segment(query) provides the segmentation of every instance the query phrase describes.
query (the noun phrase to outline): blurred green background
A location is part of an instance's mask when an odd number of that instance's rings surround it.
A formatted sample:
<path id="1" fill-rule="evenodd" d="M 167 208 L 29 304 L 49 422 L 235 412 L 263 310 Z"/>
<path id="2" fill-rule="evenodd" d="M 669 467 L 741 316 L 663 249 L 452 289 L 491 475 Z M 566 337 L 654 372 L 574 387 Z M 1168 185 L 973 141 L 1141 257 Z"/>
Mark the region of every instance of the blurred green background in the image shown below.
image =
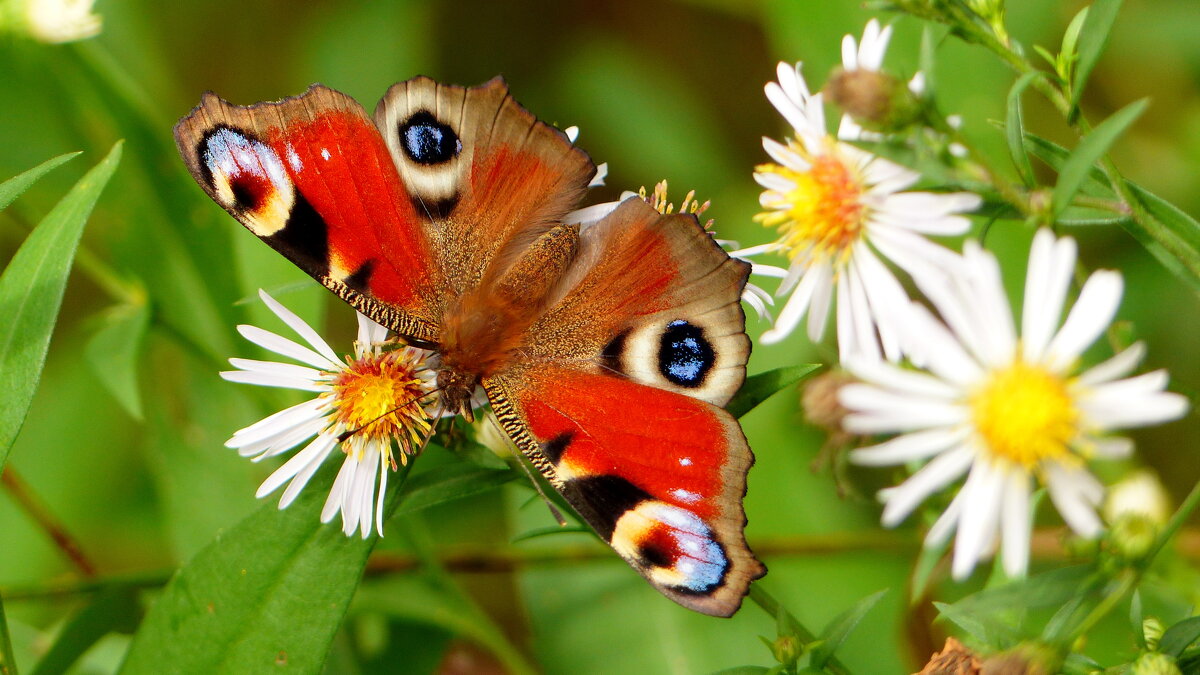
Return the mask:
<path id="1" fill-rule="evenodd" d="M 689 189 L 709 200 L 719 235 L 752 246 L 771 237 L 751 220 L 758 207 L 752 167 L 765 159 L 759 138 L 788 133 L 761 93 L 778 60 L 801 61 L 815 88 L 838 61 L 841 35 L 859 32 L 870 15 L 851 1 L 777 0 L 432 2 L 163 2 L 99 0 L 105 28 L 93 41 L 45 46 L 14 35 L 0 35 L 0 179 L 55 155 L 81 149 L 86 155 L 50 175 L 0 216 L 0 260 L 9 258 L 30 227 L 116 139 L 127 138 L 124 160 L 88 226 L 37 398 L 8 465 L 79 541 L 102 575 L 164 576 L 255 507 L 254 489 L 273 467 L 248 463 L 221 445 L 232 432 L 298 397 L 225 383 L 216 376 L 226 357 L 259 354 L 232 331 L 239 321 L 281 328 L 251 297 L 257 288 L 284 289 L 278 298 L 321 326 L 337 349 L 348 349 L 354 323 L 351 311 L 305 278 L 208 200 L 188 176 L 174 149 L 170 127 L 210 89 L 241 105 L 296 94 L 315 81 L 345 91 L 370 108 L 391 83 L 420 74 L 467 86 L 504 74 L 515 97 L 544 121 L 581 127 L 580 146 L 610 167 L 608 185 L 589 196 L 600 201 L 668 177 L 676 201 Z M 546 672 L 702 672 L 772 661 L 756 635 L 774 636 L 774 619 L 750 603 L 731 621 L 694 615 L 663 599 L 589 535 L 562 535 L 509 544 L 512 536 L 553 522 L 527 486 L 510 486 L 390 524 L 327 667 L 330 672 L 470 672 L 499 667 L 455 622 L 437 614 L 443 602 L 424 573 L 389 571 L 388 564 L 425 545 L 460 561 L 488 554 L 517 556 L 513 563 L 472 571 L 451 564 L 452 577 L 490 615 L 514 646 Z M 854 672 L 901 672 L 922 662 L 946 634 L 926 602 L 909 608 L 907 582 L 919 535 L 909 523 L 897 533 L 880 531 L 871 499 L 841 498 L 829 473 L 809 470 L 824 441 L 801 418 L 797 391 L 785 391 L 742 420 L 757 457 L 746 499 L 749 539 L 771 570 L 763 583 L 805 623 L 816 629 L 866 594 L 891 589 L 839 653 Z M 1144 95 L 1153 105 L 1114 152 L 1127 176 L 1193 214 L 1200 213 L 1200 57 L 1195 0 L 1144 0 L 1125 7 L 1083 105 L 1094 121 Z M 1200 387 L 1198 300 L 1118 229 L 1078 230 L 1084 265 L 1122 269 L 1128 289 L 1120 313 L 1149 344 L 1148 367 L 1170 367 L 1175 389 L 1193 396 Z M 0 491 L 0 581 L 21 665 L 30 665 L 85 596 L 39 594 L 42 587 L 78 577 L 70 564 L 6 493 Z M 935 82 L 942 111 L 964 115 L 966 132 L 1003 162 L 1003 135 L 994 127 L 1013 76 L 983 51 L 949 38 L 939 44 Z M 1177 499 L 1200 477 L 1195 454 L 1200 427 L 1195 417 L 1136 435 L 1142 460 L 1156 467 Z M 140 419 L 108 393 L 127 370 L 116 355 L 86 348 L 97 331 L 129 325 L 148 307 L 152 327 L 136 344 Z M 1010 30 L 1019 41 L 1054 48 L 1081 2 L 1010 3 Z M 829 346 L 811 347 L 798 335 L 779 345 L 755 348 L 749 372 L 832 358 Z M 1030 232 L 1001 222 L 988 235 L 1018 287 Z M 900 18 L 886 64 L 904 76 L 914 72 L 921 24 Z M 116 635 L 100 643 L 75 672 L 108 672 L 118 663 L 127 640 Z M 1067 143 L 1065 127 L 1031 96 L 1025 122 L 1034 131 Z M 890 476 L 853 473 L 860 491 L 868 495 Z M 1113 655 L 1133 649 L 1124 636 L 1098 652 Z M 938 594 L 953 598 L 966 590 L 945 581 Z M 750 318 L 748 330 L 755 337 L 767 324 Z M 521 562 L 542 555 L 565 562 Z"/>

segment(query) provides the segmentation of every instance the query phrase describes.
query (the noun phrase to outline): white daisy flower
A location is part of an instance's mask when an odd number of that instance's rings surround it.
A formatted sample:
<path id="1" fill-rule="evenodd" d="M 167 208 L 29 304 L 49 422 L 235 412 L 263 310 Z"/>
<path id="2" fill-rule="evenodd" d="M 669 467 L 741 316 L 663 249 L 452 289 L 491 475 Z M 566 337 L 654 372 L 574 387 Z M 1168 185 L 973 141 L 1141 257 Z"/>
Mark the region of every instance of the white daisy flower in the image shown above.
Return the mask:
<path id="1" fill-rule="evenodd" d="M 287 484 L 279 503 L 281 509 L 289 506 L 335 448 L 346 456 L 321 513 L 321 522 L 328 522 L 341 513 L 344 534 L 351 536 L 357 529 L 365 539 L 373 528 L 382 536 L 383 508 L 388 472 L 397 468 L 393 447 L 398 447 L 401 464 L 417 450 L 431 426 L 429 421 L 436 406 L 436 354 L 387 340 L 387 329 L 359 313 L 355 355 L 342 361 L 312 327 L 260 289 L 262 301 L 309 345 L 304 345 L 254 326 L 240 325 L 237 330 L 252 343 L 305 365 L 234 358 L 229 361 L 238 370 L 221 372 L 222 378 L 234 382 L 318 392 L 316 397 L 276 413 L 235 433 L 225 445 L 256 461 L 286 452 L 312 439 L 263 482 L 255 496 L 262 498 Z"/>
<path id="2" fill-rule="evenodd" d="M 972 193 L 941 194 L 903 191 L 919 180 L 919 174 L 832 137 L 827 131 L 822 95 L 810 93 L 799 68 L 780 63 L 777 82 L 766 84 L 766 96 L 793 128 L 797 137 L 783 144 L 764 137 L 764 148 L 775 162 L 756 167 L 755 180 L 765 189 L 759 200 L 765 211 L 755 218 L 765 226 L 779 228 L 780 238 L 769 244 L 739 252 L 742 256 L 772 251 L 786 255 L 792 261 L 776 295 L 790 295 L 772 329 L 761 335 L 763 343 L 776 343 L 792 332 L 807 313 L 808 338 L 820 341 L 836 291 L 838 343 L 841 355 L 862 354 L 896 360 L 902 355 L 894 329 L 884 320 L 891 308 L 908 306 L 908 299 L 898 280 L 878 256 L 884 256 L 912 276 L 938 276 L 941 270 L 961 264 L 957 254 L 926 239 L 925 235 L 961 235 L 969 228 L 969 219 L 958 214 L 977 208 L 982 200 Z M 872 63 L 876 56 L 875 48 L 858 60 Z"/>
<path id="3" fill-rule="evenodd" d="M 1070 528 L 1083 537 L 1095 537 L 1103 528 L 1095 510 L 1104 498 L 1104 488 L 1085 466 L 1089 458 L 1123 458 L 1133 450 L 1130 440 L 1105 435 L 1109 430 L 1156 424 L 1182 416 L 1188 407 L 1185 397 L 1164 391 L 1168 377 L 1164 370 L 1127 378 L 1145 352 L 1140 342 L 1081 374 L 1074 374 L 1083 351 L 1101 335 L 1115 314 L 1122 292 L 1122 279 L 1116 271 L 1093 272 L 1060 326 L 1076 257 L 1075 241 L 1042 230 L 1036 234 L 1030 255 L 1019 335 L 1005 294 L 996 258 L 968 241 L 962 267 L 943 282 L 923 288 L 942 320 L 915 303 L 901 326 L 905 341 L 923 345 L 924 372 L 915 372 L 887 363 L 858 358 L 843 363 L 862 383 L 843 386 L 839 399 L 850 411 L 844 422 L 845 430 L 859 434 L 898 433 L 894 439 L 851 452 L 851 461 L 866 465 L 893 465 L 929 460 L 900 486 L 881 491 L 884 526 L 895 526 L 931 495 L 966 475 L 955 497 L 927 534 L 926 546 L 941 545 L 957 529 L 952 566 L 953 577 L 963 580 L 1000 542 L 1004 569 L 1010 576 L 1022 575 L 1027 569 L 1032 518 L 1030 497 L 1036 483 L 1047 487 L 1051 501 Z"/>

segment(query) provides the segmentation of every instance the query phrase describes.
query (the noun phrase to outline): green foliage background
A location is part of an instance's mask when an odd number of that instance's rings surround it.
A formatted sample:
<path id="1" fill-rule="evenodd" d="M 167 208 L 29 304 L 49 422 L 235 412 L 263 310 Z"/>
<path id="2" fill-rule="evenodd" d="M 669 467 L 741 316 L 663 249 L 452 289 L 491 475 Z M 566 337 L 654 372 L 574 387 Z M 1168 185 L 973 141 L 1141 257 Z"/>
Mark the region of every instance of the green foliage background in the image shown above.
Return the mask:
<path id="1" fill-rule="evenodd" d="M 8 463 L 97 565 L 105 592 L 52 593 L 60 584 L 73 588 L 80 575 L 7 494 L 0 491 L 0 584 L 19 666 L 31 671 L 67 621 L 92 606 L 102 628 L 127 630 L 173 571 L 258 508 L 252 493 L 272 467 L 248 463 L 221 446 L 232 432 L 298 397 L 226 383 L 216 376 L 228 356 L 257 356 L 233 329 L 240 322 L 283 328 L 253 297 L 263 286 L 324 331 L 337 349 L 350 345 L 353 314 L 234 222 L 193 184 L 174 150 L 170 127 L 210 89 L 240 104 L 297 94 L 316 80 L 357 97 L 369 110 L 389 84 L 419 74 L 470 85 L 503 73 L 517 99 L 545 121 L 582 127 L 579 144 L 610 167 L 608 186 L 592 193 L 597 201 L 669 177 L 676 200 L 689 189 L 710 200 L 719 235 L 751 245 L 770 236 L 751 221 L 759 194 L 750 172 L 764 158 L 759 137 L 787 133 L 761 92 L 779 60 L 800 61 L 816 85 L 839 59 L 839 38 L 860 31 L 869 16 L 853 1 L 780 0 L 432 2 L 99 2 L 105 30 L 95 40 L 56 47 L 0 36 L 0 179 L 15 175 L 55 155 L 82 149 L 84 156 L 51 173 L 0 215 L 0 259 L 7 260 L 34 224 L 120 138 L 125 156 L 87 226 L 37 395 Z M 664 600 L 589 534 L 512 539 L 553 521 L 522 480 L 390 520 L 325 666 L 327 672 L 423 672 L 487 666 L 565 672 L 704 672 L 772 661 L 757 636 L 774 636 L 775 620 L 750 603 L 730 621 L 699 616 Z M 810 471 L 824 439 L 801 420 L 796 390 L 788 389 L 742 419 L 758 461 L 749 478 L 748 536 L 771 570 L 763 584 L 806 625 L 820 627 L 864 596 L 890 588 L 838 653 L 854 672 L 900 672 L 923 661 L 945 632 L 926 603 L 910 608 L 908 582 L 919 539 L 911 524 L 894 533 L 881 531 L 871 499 L 842 499 L 829 474 Z M 1125 6 L 1083 104 L 1096 120 L 1145 95 L 1152 105 L 1113 152 L 1127 176 L 1193 214 L 1200 212 L 1200 40 L 1196 39 L 1194 0 L 1147 0 Z M 1122 269 L 1127 288 L 1120 314 L 1150 346 L 1147 367 L 1170 367 L 1175 389 L 1194 396 L 1200 382 L 1198 299 L 1117 228 L 1076 231 L 1086 266 Z M 988 122 L 1002 118 L 1012 75 L 981 50 L 949 38 L 939 45 L 935 74 L 942 110 L 964 115 L 967 135 L 1004 158 L 1004 135 Z M 1142 457 L 1179 497 L 1196 481 L 1196 415 L 1181 422 L 1135 434 Z M 1081 2 L 1010 3 L 1010 30 L 1022 40 L 1053 48 Z M 799 335 L 780 345 L 755 348 L 749 372 L 834 358 L 830 348 L 807 346 Z M 1008 265 L 1010 288 L 1019 288 L 1030 231 L 1002 221 L 986 240 Z M 108 672 L 117 668 L 130 641 L 120 630 L 93 646 L 73 672 Z M 914 72 L 920 31 L 916 21 L 900 20 L 887 63 L 900 73 Z M 1031 96 L 1024 111 L 1029 130 L 1066 142 L 1065 130 Z M 290 611 L 317 615 L 324 591 L 297 582 Z M 231 629 L 247 640 L 281 615 L 250 617 Z M 418 471 L 433 471 L 459 461 L 436 449 L 418 460 Z M 852 473 L 856 487 L 869 496 L 888 476 Z M 1134 646 L 1117 640 L 1091 648 L 1099 657 L 1128 653 Z M 329 475 L 308 487 L 317 509 Z M 938 595 L 953 598 L 966 591 L 946 581 Z M 748 330 L 755 337 L 767 324 L 750 318 Z M 341 565 L 333 553 L 313 565 Z M 332 527 L 324 542 L 344 545 Z"/>

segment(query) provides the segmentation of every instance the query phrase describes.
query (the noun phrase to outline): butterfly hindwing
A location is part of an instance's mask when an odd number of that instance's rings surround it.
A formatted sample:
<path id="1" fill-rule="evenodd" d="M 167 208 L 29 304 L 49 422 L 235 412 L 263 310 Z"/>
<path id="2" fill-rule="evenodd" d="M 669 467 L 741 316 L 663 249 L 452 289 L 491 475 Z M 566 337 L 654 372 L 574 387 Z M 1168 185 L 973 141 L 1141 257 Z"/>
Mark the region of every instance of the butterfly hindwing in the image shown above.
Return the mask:
<path id="1" fill-rule="evenodd" d="M 522 364 L 483 382 L 499 420 L 516 443 L 598 534 L 661 592 L 688 608 L 725 617 L 737 610 L 750 582 L 766 572 L 745 543 L 743 502 L 746 474 L 754 459 L 737 422 L 721 407 L 742 383 L 748 347 L 739 297 L 748 271 L 744 263 L 730 260 L 690 216 L 663 216 L 640 200 L 632 199 L 582 234 L 580 256 L 564 281 L 557 302 L 530 331 Z"/>
<path id="2" fill-rule="evenodd" d="M 439 275 L 426 232 L 426 220 L 413 208 L 380 134 L 357 102 L 341 93 L 316 84 L 301 96 L 252 106 L 235 106 L 210 93 L 174 128 L 177 144 L 189 170 L 209 196 L 250 230 L 313 277 L 377 321 L 418 339 L 436 340 Z"/>

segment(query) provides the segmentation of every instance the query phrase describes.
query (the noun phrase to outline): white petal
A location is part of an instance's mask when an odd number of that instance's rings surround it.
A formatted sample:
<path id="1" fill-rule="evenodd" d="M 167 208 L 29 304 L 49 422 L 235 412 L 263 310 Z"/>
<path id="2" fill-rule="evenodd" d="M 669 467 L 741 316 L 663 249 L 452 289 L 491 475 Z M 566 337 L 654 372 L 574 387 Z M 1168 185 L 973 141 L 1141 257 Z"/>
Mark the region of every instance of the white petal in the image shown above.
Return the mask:
<path id="1" fill-rule="evenodd" d="M 358 463 L 347 453 L 331 488 L 320 515 L 320 521 L 327 524 L 341 511 L 344 499 L 354 467 Z"/>
<path id="2" fill-rule="evenodd" d="M 1052 501 L 1068 526 L 1082 537 L 1089 538 L 1097 536 L 1103 528 L 1095 509 L 1103 495 L 1103 487 L 1084 469 L 1069 469 L 1056 464 L 1052 464 L 1045 467 L 1048 491 Z"/>
<path id="3" fill-rule="evenodd" d="M 1123 285 L 1121 274 L 1113 271 L 1100 270 L 1092 274 L 1085 284 L 1063 327 L 1047 346 L 1046 363 L 1049 368 L 1065 369 L 1072 365 L 1082 352 L 1100 336 L 1114 317 L 1122 295 Z"/>
<path id="4" fill-rule="evenodd" d="M 889 363 L 851 359 L 842 363 L 846 369 L 860 379 L 898 393 L 916 397 L 937 399 L 944 402 L 953 402 L 964 396 L 959 389 L 925 373 L 904 369 Z"/>
<path id="5" fill-rule="evenodd" d="M 900 485 L 887 492 L 887 500 L 882 517 L 882 523 L 886 528 L 895 526 L 911 513 L 913 509 L 931 495 L 961 477 L 971 466 L 975 456 L 968 448 L 959 447 L 936 457 Z"/>
<path id="6" fill-rule="evenodd" d="M 1059 323 L 1074 266 L 1076 254 L 1075 241 L 1069 237 L 1057 241 L 1050 230 L 1043 228 L 1036 233 L 1031 248 L 1026 279 L 1022 321 L 1022 349 L 1025 360 L 1032 363 L 1041 362 L 1046 348 Z"/>
<path id="7" fill-rule="evenodd" d="M 281 496 L 278 508 L 285 508 L 293 502 L 303 488 L 324 462 L 336 446 L 336 438 L 330 437 L 330 442 L 323 445 L 323 451 L 309 460 L 306 465 L 291 480 Z"/>
<path id="8" fill-rule="evenodd" d="M 376 502 L 375 517 L 376 529 L 378 536 L 383 537 L 384 505 L 389 469 L 385 455 L 381 451 L 380 456 L 379 481 Z"/>
<path id="9" fill-rule="evenodd" d="M 961 429 L 933 429 L 905 434 L 885 442 L 873 446 L 852 450 L 849 454 L 850 461 L 856 464 L 868 466 L 885 466 L 923 460 L 962 442 L 968 435 L 965 427 Z"/>
<path id="10" fill-rule="evenodd" d="M 962 489 L 965 494 L 963 508 L 959 521 L 952 563 L 952 577 L 957 580 L 965 579 L 971 572 L 995 540 L 1000 516 L 1005 474 L 987 462 L 980 462 L 975 464 Z"/>
<path id="11" fill-rule="evenodd" d="M 1030 478 L 1022 471 L 1010 471 L 1007 477 L 1007 484 L 1004 489 L 1001 521 L 1002 541 L 1002 561 L 1005 573 L 1011 577 L 1020 577 L 1025 575 L 1028 566 L 1032 521 L 1032 515 L 1030 507 Z"/>
<path id="12" fill-rule="evenodd" d="M 326 434 L 317 437 L 302 450 L 293 456 L 263 482 L 256 493 L 256 498 L 261 498 L 271 493 L 298 474 L 314 459 L 318 457 L 323 457 L 330 447 L 336 444 L 336 435 Z"/>
<path id="13" fill-rule="evenodd" d="M 809 303 L 807 330 L 807 335 L 812 342 L 820 341 L 824 333 L 833 292 L 832 270 L 831 266 L 821 265 L 815 269 L 813 273 L 820 273 L 819 277 L 814 284 L 812 298 Z"/>
<path id="14" fill-rule="evenodd" d="M 830 275 L 827 263 L 808 269 L 784 306 L 773 327 L 761 335 L 760 340 L 763 344 L 772 344 L 780 341 L 794 329 L 806 312 L 817 283 L 823 280 L 827 280 Z M 820 271 L 824 267 L 824 272 Z"/>
<path id="15" fill-rule="evenodd" d="M 316 352 L 293 341 L 255 326 L 243 324 L 237 327 L 238 332 L 248 340 L 266 349 L 309 365 L 320 370 L 333 371 L 344 369 L 345 365 L 333 362 Z"/>
<path id="16" fill-rule="evenodd" d="M 936 547 L 945 544 L 957 526 L 962 510 L 964 499 L 964 494 L 961 489 L 951 502 L 930 528 L 924 541 L 924 547 Z"/>
<path id="17" fill-rule="evenodd" d="M 358 326 L 357 343 L 364 354 L 367 348 L 386 341 L 388 332 L 388 329 L 360 312 L 356 312 Z"/>
<path id="18" fill-rule="evenodd" d="M 1143 358 L 1146 350 L 1144 342 L 1137 342 L 1111 358 L 1089 369 L 1078 377 L 1077 381 L 1080 385 L 1090 387 L 1106 383 L 1127 375 L 1133 371 Z"/>
<path id="19" fill-rule="evenodd" d="M 842 65 L 846 71 L 853 71 L 858 69 L 858 51 L 855 39 L 852 35 L 847 34 L 843 38 L 841 45 Z"/>
<path id="20" fill-rule="evenodd" d="M 321 417 L 327 413 L 328 402 L 321 398 L 314 398 L 281 410 L 246 427 L 235 432 L 231 438 L 226 442 L 225 447 L 232 448 L 238 448 L 293 428 L 316 418 Z"/>
<path id="21" fill-rule="evenodd" d="M 326 364 L 312 364 L 321 369 L 340 369 L 342 365 L 337 355 L 319 334 L 297 315 L 285 307 L 260 288 L 259 296 L 270 309 L 323 357 Z"/>
<path id="22" fill-rule="evenodd" d="M 223 379 L 232 382 L 258 385 L 263 386 L 295 389 L 305 391 L 321 392 L 328 391 L 332 388 L 327 384 L 315 382 L 309 379 L 284 377 L 279 375 L 260 373 L 249 371 L 223 371 L 219 374 Z"/>
<path id="23" fill-rule="evenodd" d="M 255 462 L 289 451 L 297 445 L 313 437 L 323 430 L 328 422 L 322 418 L 318 418 L 290 429 L 283 433 L 251 443 L 238 448 L 238 455 L 245 457 L 250 457 Z"/>
<path id="24" fill-rule="evenodd" d="M 314 383 L 322 383 L 328 372 L 294 364 L 238 358 L 229 359 L 230 364 L 243 371 L 275 376 L 286 379 L 295 379 L 308 380 Z"/>

